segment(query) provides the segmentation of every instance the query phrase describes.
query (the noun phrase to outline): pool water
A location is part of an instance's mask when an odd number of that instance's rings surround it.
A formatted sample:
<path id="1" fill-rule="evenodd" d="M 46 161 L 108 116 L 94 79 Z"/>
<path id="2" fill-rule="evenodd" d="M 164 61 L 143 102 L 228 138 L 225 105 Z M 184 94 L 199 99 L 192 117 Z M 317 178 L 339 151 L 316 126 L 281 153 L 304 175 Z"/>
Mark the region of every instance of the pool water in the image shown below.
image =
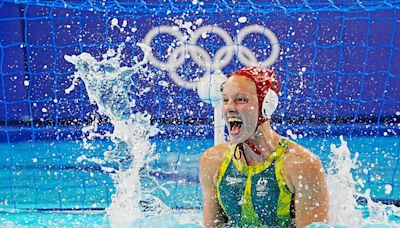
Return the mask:
<path id="1" fill-rule="evenodd" d="M 67 225 L 74 227 L 110 227 L 105 211 L 98 212 L 96 211 L 64 212 L 48 212 L 26 211 L 21 212 L 0 212 L 0 226 L 3 227 L 27 226 L 32 227 L 62 227 Z M 202 221 L 201 216 L 201 211 L 197 210 L 186 210 L 182 211 L 175 210 L 163 215 L 157 215 L 151 218 L 140 219 L 129 227 L 157 227 L 155 226 L 162 227 L 201 227 Z"/>
<path id="2" fill-rule="evenodd" d="M 109 226 L 104 210 L 111 202 L 111 197 L 115 190 L 111 178 L 96 164 L 88 162 L 77 162 L 77 158 L 84 154 L 90 157 L 102 157 L 103 152 L 112 145 L 106 141 L 94 141 L 92 149 L 83 149 L 81 141 L 43 142 L 36 141 L 30 143 L 0 144 L 0 168 L 0 225 L 57 226 L 69 224 L 80 226 Z M 153 194 L 160 198 L 172 211 L 164 215 L 157 215 L 156 219 L 145 219 L 138 222 L 139 226 L 148 227 L 152 224 L 158 224 L 162 221 L 165 227 L 175 227 L 181 224 L 200 226 L 201 220 L 202 194 L 198 176 L 198 163 L 201 152 L 213 145 L 213 141 L 209 139 L 157 139 L 153 140 L 157 147 L 156 152 L 160 158 L 150 163 L 145 175 L 142 179 L 142 185 L 146 188 L 154 190 Z M 353 175 L 356 180 L 356 187 L 362 192 L 370 188 L 372 198 L 387 201 L 400 199 L 400 180 L 399 161 L 400 149 L 398 137 L 355 137 L 346 140 L 353 157 L 358 152 L 358 168 L 353 171 Z M 339 137 L 327 138 L 305 137 L 294 140 L 311 150 L 321 158 L 326 170 L 329 166 L 329 152 L 331 143 L 339 145 Z M 400 223 L 400 215 L 393 215 L 391 219 Z M 153 181 L 149 181 L 149 176 L 158 180 L 157 186 Z M 368 216 L 367 210 L 361 207 L 364 216 Z"/>

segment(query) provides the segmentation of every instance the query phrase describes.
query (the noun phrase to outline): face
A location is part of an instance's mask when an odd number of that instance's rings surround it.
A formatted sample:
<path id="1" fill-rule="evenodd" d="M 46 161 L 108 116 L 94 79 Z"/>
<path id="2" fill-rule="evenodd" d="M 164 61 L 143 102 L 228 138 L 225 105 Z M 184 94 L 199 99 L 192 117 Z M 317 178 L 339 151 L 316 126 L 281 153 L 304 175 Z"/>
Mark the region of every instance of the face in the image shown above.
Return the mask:
<path id="1" fill-rule="evenodd" d="M 244 76 L 235 75 L 230 77 L 229 77 L 223 87 L 222 93 L 223 105 L 223 114 L 225 122 L 228 128 L 231 143 L 239 143 L 243 142 L 252 136 L 256 129 L 258 117 L 258 102 L 256 86 L 252 80 Z"/>

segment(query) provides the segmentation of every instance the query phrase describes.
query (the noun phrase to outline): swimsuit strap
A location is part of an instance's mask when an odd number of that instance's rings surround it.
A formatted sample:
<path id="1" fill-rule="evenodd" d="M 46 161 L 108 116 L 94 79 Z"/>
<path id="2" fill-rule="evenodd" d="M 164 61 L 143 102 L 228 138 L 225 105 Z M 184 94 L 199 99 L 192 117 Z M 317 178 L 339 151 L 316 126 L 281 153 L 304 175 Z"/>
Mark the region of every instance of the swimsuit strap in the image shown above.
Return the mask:
<path id="1" fill-rule="evenodd" d="M 280 190 L 278 200 L 277 210 L 278 222 L 280 226 L 285 227 L 289 227 L 291 223 L 291 216 L 290 212 L 293 195 L 289 190 L 286 184 L 284 172 L 284 155 L 288 148 L 289 141 L 287 138 L 283 138 L 280 142 L 276 152 L 278 154 L 276 159 L 275 166 L 275 173 L 279 189 Z"/>

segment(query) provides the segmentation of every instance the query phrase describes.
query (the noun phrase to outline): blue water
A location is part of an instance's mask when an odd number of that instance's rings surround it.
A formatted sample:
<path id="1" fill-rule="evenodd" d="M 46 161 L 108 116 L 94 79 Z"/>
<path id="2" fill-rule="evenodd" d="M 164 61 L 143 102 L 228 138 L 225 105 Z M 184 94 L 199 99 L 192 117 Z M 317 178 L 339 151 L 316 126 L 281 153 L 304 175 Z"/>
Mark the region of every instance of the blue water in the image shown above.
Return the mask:
<path id="1" fill-rule="evenodd" d="M 24 211 L 22 212 L 15 212 L 11 213 L 7 212 L 0 212 L 0 226 L 3 227 L 7 226 L 12 227 L 18 226 L 41 227 L 65 227 L 66 225 L 74 227 L 109 227 L 109 222 L 105 212 L 87 212 L 89 211 L 81 212 L 46 212 Z M 130 227 L 154 227 L 158 226 L 165 227 L 201 227 L 201 211 L 199 210 L 183 211 L 175 210 L 163 215 L 156 215 L 157 219 L 151 218 L 147 218 L 139 220 Z M 181 219 L 181 215 L 184 215 L 188 218 Z"/>
<path id="2" fill-rule="evenodd" d="M 40 142 L 36 141 L 0 145 L 0 225 L 5 225 L 11 223 L 21 225 L 35 225 L 46 226 L 68 224 L 77 225 L 94 224 L 107 226 L 108 222 L 103 210 L 111 201 L 111 196 L 114 192 L 113 184 L 108 174 L 101 170 L 98 165 L 91 163 L 79 163 L 75 160 L 81 155 L 102 157 L 103 152 L 112 144 L 106 141 L 97 141 L 93 143 L 94 148 L 89 150 L 82 148 L 81 141 Z M 150 176 L 156 178 L 161 185 L 167 189 L 168 193 L 159 189 L 154 192 L 165 204 L 174 209 L 173 213 L 186 215 L 187 218 L 195 217 L 199 223 L 201 215 L 202 195 L 198 177 L 198 163 L 201 152 L 210 147 L 213 143 L 211 139 L 156 139 L 152 141 L 157 145 L 156 153 L 160 153 L 160 158 L 150 164 Z M 352 173 L 357 180 L 365 181 L 364 186 L 357 184 L 360 191 L 370 188 L 372 198 L 384 200 L 400 200 L 400 168 L 399 161 L 400 149 L 398 137 L 356 137 L 347 139 L 349 148 L 354 156 L 357 151 L 359 155 L 359 167 Z M 304 137 L 295 141 L 310 149 L 321 158 L 326 169 L 329 165 L 329 152 L 331 143 L 339 145 L 339 137 L 329 138 Z M 142 182 L 147 189 L 155 188 L 154 183 L 144 176 Z M 164 223 L 179 224 L 174 220 L 168 220 Z M 387 191 L 386 185 L 392 186 L 392 191 Z M 150 224 L 150 220 L 140 224 Z M 191 224 L 197 227 L 196 221 Z M 398 215 L 392 219 L 400 219 Z"/>

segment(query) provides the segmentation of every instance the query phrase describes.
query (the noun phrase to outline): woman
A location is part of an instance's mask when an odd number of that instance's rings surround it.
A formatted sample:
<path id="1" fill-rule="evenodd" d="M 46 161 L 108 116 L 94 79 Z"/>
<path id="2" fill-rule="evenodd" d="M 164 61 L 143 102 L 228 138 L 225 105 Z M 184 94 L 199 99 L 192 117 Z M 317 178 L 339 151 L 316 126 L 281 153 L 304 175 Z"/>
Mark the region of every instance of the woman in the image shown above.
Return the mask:
<path id="1" fill-rule="evenodd" d="M 328 197 L 323 168 L 319 158 L 306 149 L 276 133 L 270 126 L 270 118 L 278 104 L 278 79 L 272 70 L 258 67 L 247 67 L 239 70 L 230 75 L 222 88 L 223 110 L 224 119 L 229 130 L 229 142 L 212 147 L 203 154 L 200 161 L 200 176 L 203 192 L 203 215 L 204 225 L 208 227 L 230 226 L 239 227 L 255 226 L 304 227 L 314 222 L 327 222 L 328 208 Z"/>

